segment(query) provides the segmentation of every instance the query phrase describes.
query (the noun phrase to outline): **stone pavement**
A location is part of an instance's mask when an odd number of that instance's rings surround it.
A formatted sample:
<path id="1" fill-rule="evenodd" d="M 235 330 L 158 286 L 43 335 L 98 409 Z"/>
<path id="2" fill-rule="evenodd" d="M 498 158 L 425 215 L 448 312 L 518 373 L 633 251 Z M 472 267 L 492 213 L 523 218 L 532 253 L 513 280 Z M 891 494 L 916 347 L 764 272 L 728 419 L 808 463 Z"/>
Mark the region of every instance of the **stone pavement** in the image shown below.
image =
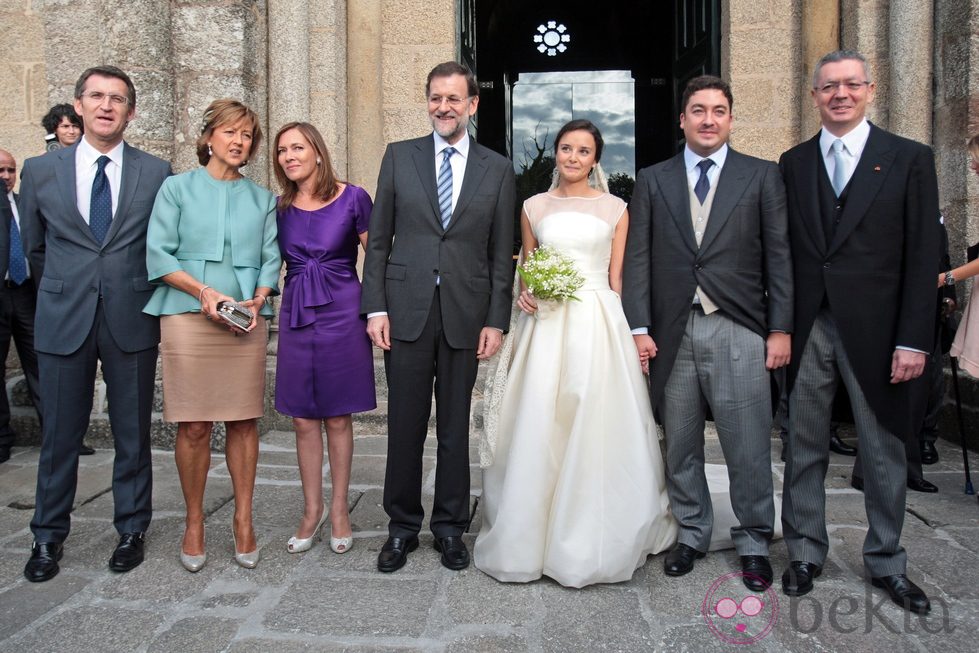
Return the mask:
<path id="1" fill-rule="evenodd" d="M 764 594 L 759 616 L 706 620 L 701 609 L 709 592 L 712 606 L 729 594 L 739 602 L 748 592 L 725 575 L 738 567 L 733 551 L 712 553 L 684 578 L 668 578 L 662 574 L 662 556 L 651 557 L 630 582 L 572 590 L 546 579 L 525 585 L 500 584 L 472 567 L 459 573 L 442 568 L 427 533 L 403 570 L 387 576 L 375 571 L 375 558 L 385 538 L 385 516 L 380 505 L 386 441 L 378 426 L 358 421 L 351 498 L 355 545 L 349 553 L 335 556 L 323 542 L 305 554 L 291 555 L 284 549 L 302 510 L 293 434 L 279 430 L 262 437 L 255 510 L 262 559 L 256 570 L 241 569 L 233 562 L 230 525 L 233 509 L 230 482 L 222 455 L 214 455 L 206 495 L 208 565 L 195 575 L 181 569 L 177 556 L 182 530 L 182 500 L 171 451 L 154 451 L 154 520 L 147 538 L 147 562 L 128 574 L 112 574 L 105 565 L 117 538 L 111 523 L 111 450 L 81 460 L 80 484 L 60 575 L 45 584 L 29 584 L 21 575 L 32 539 L 29 531 L 38 449 L 20 447 L 0 469 L 0 651 L 278 651 L 712 651 L 753 649 L 767 651 L 974 651 L 979 630 L 979 502 L 962 494 L 961 454 L 947 442 L 940 442 L 941 463 L 926 469 L 926 476 L 942 489 L 936 496 L 909 492 L 904 538 L 912 576 L 931 596 L 934 608 L 928 618 L 909 617 L 861 580 L 860 546 L 866 529 L 862 495 L 848 487 L 850 459 L 834 456 L 827 480 L 831 546 L 827 567 L 811 595 L 792 601 L 777 591 Z M 428 439 L 425 491 L 431 501 L 434 438 Z M 773 545 L 773 563 L 779 575 L 787 562 L 783 543 Z M 708 443 L 709 461 L 721 461 L 716 439 Z M 479 469 L 473 466 L 474 504 L 479 493 Z M 764 635 L 748 648 L 731 644 Z M 481 522 L 477 507 L 469 545 Z M 773 471 L 781 477 L 775 441 Z"/>

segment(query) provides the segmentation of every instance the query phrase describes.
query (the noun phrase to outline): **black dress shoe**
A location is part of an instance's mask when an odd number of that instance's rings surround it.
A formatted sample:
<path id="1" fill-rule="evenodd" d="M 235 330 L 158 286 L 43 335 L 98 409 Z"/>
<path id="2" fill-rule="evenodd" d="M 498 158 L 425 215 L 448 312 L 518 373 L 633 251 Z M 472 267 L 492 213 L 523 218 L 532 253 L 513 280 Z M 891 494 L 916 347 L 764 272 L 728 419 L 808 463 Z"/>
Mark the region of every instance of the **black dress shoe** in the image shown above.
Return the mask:
<path id="1" fill-rule="evenodd" d="M 930 603 L 926 595 L 919 587 L 909 580 L 905 574 L 898 574 L 877 578 L 871 578 L 872 585 L 886 590 L 892 601 L 906 610 L 917 613 L 926 613 L 930 611 Z"/>
<path id="2" fill-rule="evenodd" d="M 89 446 L 83 442 L 79 449 L 79 455 L 91 455 L 95 454 L 95 449 Z"/>
<path id="3" fill-rule="evenodd" d="M 907 478 L 907 487 L 912 490 L 925 493 L 936 493 L 940 490 L 937 486 L 923 478 Z"/>
<path id="4" fill-rule="evenodd" d="M 109 567 L 112 571 L 119 572 L 126 572 L 136 567 L 144 561 L 144 544 L 145 538 L 143 533 L 139 532 L 130 532 L 122 535 L 109 561 Z"/>
<path id="5" fill-rule="evenodd" d="M 856 476 L 852 476 L 850 484 L 853 488 L 862 492 L 864 491 L 864 483 L 862 478 Z"/>
<path id="6" fill-rule="evenodd" d="M 460 570 L 469 566 L 470 562 L 470 557 L 466 546 L 461 537 L 457 536 L 449 536 L 441 538 L 434 539 L 434 548 L 441 553 L 440 561 L 443 566 L 449 569 L 456 570 Z"/>
<path id="7" fill-rule="evenodd" d="M 705 554 L 685 544 L 679 543 L 666 555 L 664 562 L 664 574 L 671 576 L 681 576 L 687 574 L 693 569 L 695 559 L 703 558 Z"/>
<path id="8" fill-rule="evenodd" d="M 920 444 L 921 460 L 922 464 L 929 465 L 937 463 L 939 459 L 939 455 L 935 446 L 934 443 L 927 441 L 922 441 Z"/>
<path id="9" fill-rule="evenodd" d="M 26 565 L 23 572 L 26 579 L 31 582 L 43 582 L 49 580 L 58 574 L 59 570 L 58 562 L 63 556 L 63 544 L 56 542 L 34 542 L 30 559 Z"/>
<path id="10" fill-rule="evenodd" d="M 389 537 L 383 546 L 379 554 L 377 565 L 379 571 L 387 573 L 393 572 L 403 567 L 407 560 L 408 553 L 417 549 L 419 543 L 417 535 L 407 538 Z"/>
<path id="11" fill-rule="evenodd" d="M 830 450 L 838 454 L 848 456 L 857 456 L 857 448 L 845 443 L 837 434 L 832 434 L 830 440 Z"/>
<path id="12" fill-rule="evenodd" d="M 822 567 L 813 563 L 798 561 L 792 561 L 782 576 L 782 580 L 783 592 L 789 596 L 801 596 L 807 593 L 813 589 L 813 579 L 819 576 L 822 571 Z"/>
<path id="13" fill-rule="evenodd" d="M 0 446 L 0 463 L 6 462 L 10 457 L 10 446 Z"/>
<path id="14" fill-rule="evenodd" d="M 760 592 L 764 591 L 771 586 L 773 579 L 773 570 L 767 556 L 757 555 L 746 555 L 740 557 L 742 571 L 744 575 L 742 578 L 745 586 L 750 590 L 756 592 Z"/>

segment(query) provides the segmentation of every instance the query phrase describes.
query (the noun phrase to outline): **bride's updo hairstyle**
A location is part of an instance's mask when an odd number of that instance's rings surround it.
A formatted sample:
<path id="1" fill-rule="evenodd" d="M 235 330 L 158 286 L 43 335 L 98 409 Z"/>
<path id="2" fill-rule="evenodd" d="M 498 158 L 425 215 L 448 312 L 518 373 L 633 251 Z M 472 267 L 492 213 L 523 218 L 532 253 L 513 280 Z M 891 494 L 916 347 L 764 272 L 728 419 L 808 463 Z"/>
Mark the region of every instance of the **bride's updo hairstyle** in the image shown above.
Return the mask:
<path id="1" fill-rule="evenodd" d="M 600 162 L 604 143 L 600 130 L 589 120 L 581 119 L 577 119 L 569 122 L 562 126 L 557 135 L 554 144 L 554 150 L 556 155 L 557 149 L 563 137 L 566 133 L 579 130 L 588 132 L 593 136 L 596 145 L 595 154 L 595 163 Z"/>

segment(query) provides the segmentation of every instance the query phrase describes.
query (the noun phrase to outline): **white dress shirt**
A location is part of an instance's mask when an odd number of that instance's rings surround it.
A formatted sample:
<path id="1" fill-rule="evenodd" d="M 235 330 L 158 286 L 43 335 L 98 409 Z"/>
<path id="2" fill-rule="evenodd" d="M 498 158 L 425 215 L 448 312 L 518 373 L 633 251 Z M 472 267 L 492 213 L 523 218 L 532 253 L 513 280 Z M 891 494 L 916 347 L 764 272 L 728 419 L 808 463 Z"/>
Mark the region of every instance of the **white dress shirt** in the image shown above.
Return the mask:
<path id="1" fill-rule="evenodd" d="M 83 136 L 78 142 L 75 153 L 76 193 L 77 208 L 85 222 L 89 224 L 89 217 L 92 187 L 98 169 L 97 160 L 103 154 L 90 145 Z M 112 209 L 113 217 L 116 212 L 120 193 L 124 143 L 121 142 L 105 155 L 111 159 L 105 168 L 111 191 Z"/>
<path id="2" fill-rule="evenodd" d="M 864 150 L 870 133 L 870 126 L 865 117 L 861 122 L 849 132 L 842 136 L 835 136 L 825 129 L 821 130 L 819 142 L 820 152 L 822 153 L 827 173 L 830 180 L 834 179 L 835 167 L 835 159 L 832 147 L 834 142 L 838 139 L 842 141 L 844 146 L 841 153 L 846 168 L 843 175 L 844 187 L 848 184 Z"/>

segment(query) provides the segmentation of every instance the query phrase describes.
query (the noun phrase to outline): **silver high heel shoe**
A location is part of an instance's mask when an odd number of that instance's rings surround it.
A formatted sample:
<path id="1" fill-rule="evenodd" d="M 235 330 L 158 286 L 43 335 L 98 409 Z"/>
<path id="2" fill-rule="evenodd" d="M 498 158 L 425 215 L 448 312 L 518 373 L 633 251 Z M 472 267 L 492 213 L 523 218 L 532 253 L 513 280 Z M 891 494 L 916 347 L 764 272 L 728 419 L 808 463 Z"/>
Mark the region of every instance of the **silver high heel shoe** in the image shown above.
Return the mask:
<path id="1" fill-rule="evenodd" d="M 181 548 L 180 555 L 180 561 L 183 567 L 188 571 L 192 573 L 195 573 L 201 570 L 205 565 L 207 560 L 207 556 L 206 552 L 200 555 L 192 555 L 185 553 Z"/>
<path id="2" fill-rule="evenodd" d="M 337 538 L 331 536 L 330 541 L 330 545 L 331 549 L 334 553 L 341 554 L 345 553 L 351 549 L 353 544 L 353 535 L 350 536 Z"/>
<path id="3" fill-rule="evenodd" d="M 238 551 L 235 533 L 233 523 L 232 525 L 232 532 L 235 554 L 234 552 L 234 557 L 237 564 L 244 568 L 252 569 L 256 567 L 260 558 L 260 550 L 256 545 L 256 549 L 252 552 L 242 553 Z"/>
<path id="4" fill-rule="evenodd" d="M 298 538 L 295 536 L 290 537 L 287 543 L 287 549 L 290 554 L 300 553 L 309 550 L 312 546 L 314 539 L 322 539 L 321 530 L 325 521 L 328 516 L 328 512 L 325 508 L 324 511 L 312 534 L 309 538 Z M 331 548 L 332 546 L 332 537 L 331 539 Z"/>
<path id="5" fill-rule="evenodd" d="M 181 545 L 179 558 L 182 565 L 186 570 L 192 573 L 195 573 L 199 571 L 205 566 L 207 559 L 206 549 L 201 555 L 191 555 L 184 552 Z"/>

